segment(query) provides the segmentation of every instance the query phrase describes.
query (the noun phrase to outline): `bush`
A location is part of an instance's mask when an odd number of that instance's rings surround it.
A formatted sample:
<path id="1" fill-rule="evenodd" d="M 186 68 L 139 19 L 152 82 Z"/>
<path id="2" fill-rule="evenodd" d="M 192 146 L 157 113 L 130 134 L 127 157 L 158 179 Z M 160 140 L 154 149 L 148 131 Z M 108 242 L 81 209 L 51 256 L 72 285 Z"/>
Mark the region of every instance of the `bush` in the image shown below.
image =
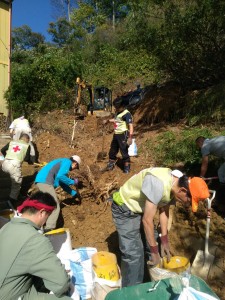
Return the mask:
<path id="1" fill-rule="evenodd" d="M 10 104 L 16 116 L 25 113 L 29 114 L 35 111 L 46 111 L 58 108 L 64 108 L 71 103 L 70 97 L 75 98 L 75 94 L 74 87 L 76 78 L 80 70 L 78 59 L 73 53 L 69 53 L 64 49 L 58 49 L 51 47 L 46 49 L 45 53 L 39 54 L 34 51 L 27 52 L 27 59 L 22 63 L 14 62 L 12 65 L 12 74 L 11 86 L 6 95 L 6 99 Z M 18 58 L 18 53 L 16 55 Z"/>
<path id="2" fill-rule="evenodd" d="M 192 165 L 200 162 L 201 157 L 200 152 L 196 149 L 195 141 L 198 136 L 212 137 L 214 132 L 208 128 L 201 128 L 203 129 L 196 128 L 183 129 L 179 131 L 172 130 L 160 133 L 154 140 L 148 140 L 143 144 L 139 150 L 143 154 L 148 157 L 152 158 L 157 166 L 166 167 L 171 167 L 176 164 L 180 163 L 188 165 Z"/>

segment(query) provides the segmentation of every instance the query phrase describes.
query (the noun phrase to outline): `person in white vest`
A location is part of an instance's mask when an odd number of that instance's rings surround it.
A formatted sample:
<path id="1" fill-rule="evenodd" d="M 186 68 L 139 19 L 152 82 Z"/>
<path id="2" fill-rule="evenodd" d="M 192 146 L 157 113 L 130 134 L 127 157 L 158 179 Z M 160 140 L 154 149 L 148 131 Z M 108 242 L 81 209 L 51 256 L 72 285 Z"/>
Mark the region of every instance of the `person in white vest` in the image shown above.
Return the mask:
<path id="1" fill-rule="evenodd" d="M 29 135 L 27 134 L 22 134 L 19 140 L 17 141 L 12 141 L 4 147 L 1 150 L 2 154 L 6 157 L 5 158 L 2 164 L 2 170 L 10 175 L 11 181 L 11 189 L 10 193 L 9 198 L 13 205 L 16 205 L 17 199 L 20 191 L 22 180 L 22 171 L 21 167 L 23 162 L 27 156 L 29 156 L 30 149 L 29 142 Z"/>
<path id="2" fill-rule="evenodd" d="M 35 149 L 33 143 L 32 144 L 33 139 L 31 131 L 31 128 L 28 119 L 27 119 L 23 116 L 21 116 L 13 121 L 9 127 L 10 131 L 10 136 L 11 136 L 13 140 L 19 140 L 21 135 L 23 133 L 28 135 L 29 137 L 30 151 L 31 161 L 34 162 L 36 161 L 35 154 Z"/>
<path id="3" fill-rule="evenodd" d="M 149 257 L 149 264 L 154 266 L 161 262 L 161 258 L 159 252 L 161 249 L 161 256 L 166 256 L 168 262 L 170 259 L 170 252 L 168 232 L 169 207 L 173 202 L 178 201 L 187 206 L 192 205 L 192 211 L 196 213 L 199 200 L 204 200 L 209 197 L 209 191 L 204 179 L 197 177 L 189 178 L 177 170 L 172 171 L 170 168 L 149 168 L 141 171 L 130 178 L 125 183 L 117 192 L 113 193 L 111 200 L 112 202 L 111 206 L 113 219 L 119 236 L 119 245 L 121 252 L 121 265 L 122 287 L 130 286 L 142 283 L 144 278 L 144 260 L 145 256 L 141 233 L 142 223 L 147 243 L 150 249 L 151 257 Z M 157 211 L 159 211 L 160 230 L 160 250 L 155 238 L 154 221 Z"/>
<path id="4" fill-rule="evenodd" d="M 122 98 L 117 98 L 113 101 L 113 105 L 115 108 L 116 113 L 114 119 L 104 120 L 102 124 L 109 122 L 113 123 L 114 127 L 114 133 L 110 148 L 109 155 L 109 161 L 107 165 L 107 170 L 112 170 L 116 163 L 117 159 L 117 155 L 120 149 L 122 157 L 124 168 L 123 173 L 130 173 L 130 157 L 128 153 L 128 149 L 132 142 L 133 133 L 134 129 L 133 124 L 133 119 L 131 114 L 124 106 Z"/>

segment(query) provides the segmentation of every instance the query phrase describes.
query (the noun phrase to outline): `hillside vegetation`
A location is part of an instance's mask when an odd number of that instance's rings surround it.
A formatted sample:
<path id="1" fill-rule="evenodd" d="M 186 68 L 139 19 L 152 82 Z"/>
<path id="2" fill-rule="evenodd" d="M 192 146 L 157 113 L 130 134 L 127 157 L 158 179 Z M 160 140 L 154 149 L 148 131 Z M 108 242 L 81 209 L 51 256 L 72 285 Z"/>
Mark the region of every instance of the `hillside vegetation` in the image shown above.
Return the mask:
<path id="1" fill-rule="evenodd" d="M 172 81 L 171 92 L 175 86 L 179 91 L 176 95 L 174 102 L 169 104 L 170 111 L 165 114 L 166 120 L 178 121 L 183 118 L 187 118 L 190 125 L 198 124 L 200 118 L 202 122 L 216 121 L 221 122 L 224 118 L 224 100 L 223 102 L 225 71 L 225 46 L 224 42 L 225 20 L 225 3 L 221 0 L 194 0 L 190 1 L 176 0 L 128 0 L 112 1 L 108 0 L 92 1 L 78 1 L 77 6 L 70 7 L 70 15 L 66 17 L 61 17 L 49 24 L 49 32 L 52 37 L 52 42 L 46 42 L 42 35 L 34 32 L 26 25 L 13 30 L 12 71 L 11 86 L 6 95 L 9 104 L 12 108 L 14 117 L 22 113 L 30 114 L 35 112 L 48 111 L 57 108 L 70 108 L 74 100 L 76 76 L 80 77 L 95 85 L 105 85 L 113 90 L 113 96 L 119 95 L 130 89 L 134 89 L 136 84 L 147 86 L 154 84 L 160 86 Z M 216 89 L 211 86 L 217 85 Z"/>

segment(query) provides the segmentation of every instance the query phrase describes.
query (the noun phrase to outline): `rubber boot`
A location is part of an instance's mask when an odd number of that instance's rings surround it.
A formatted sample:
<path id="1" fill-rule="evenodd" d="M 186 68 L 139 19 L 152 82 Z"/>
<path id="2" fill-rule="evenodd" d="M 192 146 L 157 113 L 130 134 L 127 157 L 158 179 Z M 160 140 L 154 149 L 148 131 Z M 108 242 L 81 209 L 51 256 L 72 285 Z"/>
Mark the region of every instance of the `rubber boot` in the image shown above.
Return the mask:
<path id="1" fill-rule="evenodd" d="M 116 162 L 117 161 L 109 160 L 109 163 L 108 161 L 106 169 L 109 171 L 114 169 Z"/>
<path id="2" fill-rule="evenodd" d="M 128 174 L 130 171 L 130 164 L 128 163 L 129 164 L 125 163 L 123 172 Z"/>

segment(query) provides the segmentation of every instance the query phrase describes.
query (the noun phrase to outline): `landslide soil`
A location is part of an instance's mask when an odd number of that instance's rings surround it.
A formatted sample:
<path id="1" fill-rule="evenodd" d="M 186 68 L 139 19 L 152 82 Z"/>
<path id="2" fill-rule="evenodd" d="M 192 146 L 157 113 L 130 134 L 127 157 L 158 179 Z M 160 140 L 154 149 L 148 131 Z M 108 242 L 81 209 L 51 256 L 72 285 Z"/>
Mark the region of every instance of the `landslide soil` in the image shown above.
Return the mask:
<path id="1" fill-rule="evenodd" d="M 109 172 L 103 172 L 107 162 L 107 157 L 98 162 L 98 153 L 102 151 L 108 152 L 113 130 L 110 126 L 106 127 L 105 133 L 101 124 L 103 119 L 95 116 L 89 116 L 82 120 L 77 119 L 75 127 L 74 140 L 71 144 L 71 139 L 74 123 L 74 116 L 68 111 L 57 111 L 46 114 L 40 114 L 35 120 L 33 126 L 34 138 L 39 154 L 39 162 L 48 162 L 53 159 L 61 157 L 68 157 L 77 153 L 82 159 L 80 170 L 73 171 L 70 175 L 79 179 L 78 191 L 81 196 L 81 201 L 71 201 L 70 197 L 60 190 L 58 191 L 62 213 L 60 217 L 58 226 L 63 226 L 70 229 L 73 247 L 96 247 L 99 251 L 106 250 L 116 253 L 120 263 L 120 254 L 118 248 L 118 239 L 116 230 L 112 219 L 111 212 L 106 200 L 110 193 L 118 188 L 129 178 L 134 174 L 145 168 L 155 165 L 153 157 L 142 155 L 131 159 L 131 174 L 124 174 L 120 166 L 120 162 L 118 158 L 118 164 L 114 170 Z M 194 214 L 177 204 L 171 211 L 173 218 L 172 224 L 169 234 L 171 250 L 174 255 L 187 256 L 192 263 L 198 249 L 203 249 L 206 220 L 206 207 L 201 203 L 198 213 Z M 216 247 L 214 262 L 209 274 L 208 283 L 221 299 L 225 299 L 224 277 L 225 273 L 225 254 L 224 250 L 225 240 L 225 224 L 224 215 L 212 209 L 210 239 Z M 147 139 L 151 139 L 161 131 L 169 128 L 165 125 L 157 129 L 150 125 L 143 127 L 138 122 L 141 116 L 137 114 L 134 118 L 137 122 L 135 131 L 138 148 Z M 26 195 L 40 167 L 24 164 L 23 168 L 24 176 L 22 193 Z"/>

